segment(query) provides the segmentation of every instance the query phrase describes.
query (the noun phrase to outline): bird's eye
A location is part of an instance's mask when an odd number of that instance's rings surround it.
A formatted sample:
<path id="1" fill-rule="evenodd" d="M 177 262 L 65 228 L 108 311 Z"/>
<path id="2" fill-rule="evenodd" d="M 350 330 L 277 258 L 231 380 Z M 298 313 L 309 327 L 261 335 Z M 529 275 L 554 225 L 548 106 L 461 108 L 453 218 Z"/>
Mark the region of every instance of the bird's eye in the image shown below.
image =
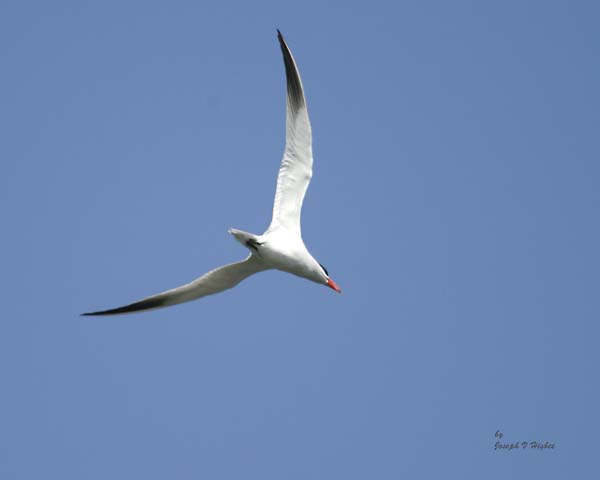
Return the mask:
<path id="1" fill-rule="evenodd" d="M 329 277 L 328 271 L 327 270 L 323 265 L 319 263 L 319 264 L 324 271 L 327 276 Z"/>

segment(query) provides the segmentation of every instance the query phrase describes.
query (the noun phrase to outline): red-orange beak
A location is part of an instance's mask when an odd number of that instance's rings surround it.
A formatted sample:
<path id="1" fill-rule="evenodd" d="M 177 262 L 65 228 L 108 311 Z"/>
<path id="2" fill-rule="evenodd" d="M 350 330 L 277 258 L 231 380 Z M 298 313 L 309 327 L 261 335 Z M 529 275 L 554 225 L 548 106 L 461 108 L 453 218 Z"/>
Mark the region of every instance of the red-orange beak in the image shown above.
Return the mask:
<path id="1" fill-rule="evenodd" d="M 328 279 L 327 283 L 327 287 L 328 286 L 334 290 L 339 293 L 341 293 L 341 290 L 337 285 L 332 279 Z"/>

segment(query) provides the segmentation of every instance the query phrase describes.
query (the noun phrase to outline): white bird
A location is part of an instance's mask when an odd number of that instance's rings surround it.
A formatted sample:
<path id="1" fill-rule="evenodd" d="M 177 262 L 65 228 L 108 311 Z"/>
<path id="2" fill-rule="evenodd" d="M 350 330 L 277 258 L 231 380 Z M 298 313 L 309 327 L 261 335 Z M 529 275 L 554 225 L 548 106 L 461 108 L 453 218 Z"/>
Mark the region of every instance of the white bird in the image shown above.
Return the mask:
<path id="1" fill-rule="evenodd" d="M 271 224 L 262 235 L 256 235 L 231 228 L 228 232 L 251 251 L 245 260 L 220 267 L 209 272 L 188 284 L 157 294 L 127 305 L 112 309 L 85 313 L 81 315 L 113 315 L 160 308 L 193 300 L 232 288 L 251 275 L 264 270 L 275 269 L 290 273 L 327 286 L 340 293 L 340 289 L 330 277 L 326 269 L 309 253 L 302 239 L 300 221 L 302 203 L 312 175 L 312 133 L 301 80 L 294 58 L 281 33 L 277 30 L 278 38 L 283 55 L 287 84 L 286 119 L 286 145 L 278 176 Z"/>

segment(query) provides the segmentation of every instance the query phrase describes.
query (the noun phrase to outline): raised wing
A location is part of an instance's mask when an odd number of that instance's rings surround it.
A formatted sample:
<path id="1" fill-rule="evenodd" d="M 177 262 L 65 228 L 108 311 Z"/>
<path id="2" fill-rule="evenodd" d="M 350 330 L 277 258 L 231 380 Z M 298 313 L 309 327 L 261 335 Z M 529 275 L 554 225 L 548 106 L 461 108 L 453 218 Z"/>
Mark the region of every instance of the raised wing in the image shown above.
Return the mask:
<path id="1" fill-rule="evenodd" d="M 285 67 L 287 84 L 286 119 L 286 143 L 285 150 L 278 176 L 273 212 L 273 217 L 268 231 L 283 227 L 300 235 L 300 219 L 302 203 L 312 175 L 312 133 L 300 76 L 291 52 L 278 29 L 278 37 L 283 55 Z"/>
<path id="2" fill-rule="evenodd" d="M 186 302 L 223 291 L 234 287 L 250 275 L 266 269 L 262 262 L 251 253 L 245 260 L 220 267 L 209 272 L 188 284 L 154 295 L 128 305 L 108 310 L 85 313 L 81 314 L 85 316 L 100 315 L 109 315 L 129 313 L 160 308 Z"/>

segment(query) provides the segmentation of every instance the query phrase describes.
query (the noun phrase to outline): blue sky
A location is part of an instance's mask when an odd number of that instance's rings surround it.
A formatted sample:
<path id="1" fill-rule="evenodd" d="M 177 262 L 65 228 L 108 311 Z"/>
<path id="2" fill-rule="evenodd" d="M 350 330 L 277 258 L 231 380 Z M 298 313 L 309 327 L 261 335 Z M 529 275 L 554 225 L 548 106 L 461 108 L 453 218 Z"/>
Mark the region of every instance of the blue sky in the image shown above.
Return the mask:
<path id="1" fill-rule="evenodd" d="M 596 469 L 598 384 L 599 158 L 599 10 L 595 2 L 214 2 L 8 2 L 0 6 L 0 129 L 1 288 L 4 293 L 0 337 L 0 477 L 9 479 L 70 478 L 286 479 L 511 478 L 589 478 Z M 226 233 L 229 226 L 261 234 L 268 224 L 284 138 L 284 72 L 275 29 L 285 34 L 302 72 L 314 133 L 314 175 L 303 209 L 303 236 L 309 248 L 343 289 L 342 294 L 276 271 L 259 274 L 226 293 L 168 309 L 123 317 L 82 319 L 80 312 L 117 306 L 188 281 L 216 266 L 242 258 L 247 253 Z M 493 451 L 497 429 L 505 442 L 548 441 L 557 445 L 554 451 Z"/>

